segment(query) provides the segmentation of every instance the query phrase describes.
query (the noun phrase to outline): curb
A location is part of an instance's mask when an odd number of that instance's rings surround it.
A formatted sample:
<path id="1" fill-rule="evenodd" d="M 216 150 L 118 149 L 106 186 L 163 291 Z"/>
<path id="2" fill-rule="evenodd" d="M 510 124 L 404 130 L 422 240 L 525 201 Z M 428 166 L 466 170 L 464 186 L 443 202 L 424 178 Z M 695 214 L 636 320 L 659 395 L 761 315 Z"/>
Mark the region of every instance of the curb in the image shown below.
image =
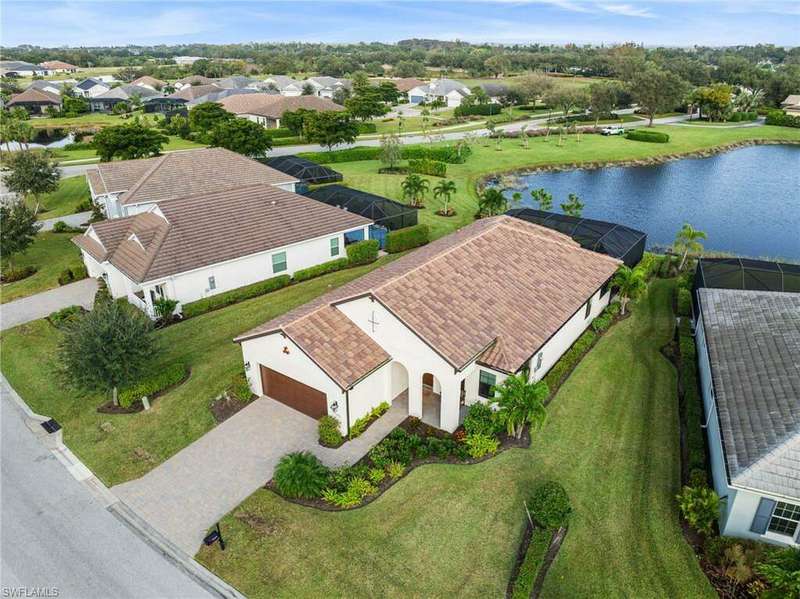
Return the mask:
<path id="1" fill-rule="evenodd" d="M 76 480 L 82 483 L 103 506 L 140 538 L 153 548 L 166 559 L 212 594 L 225 599 L 246 599 L 246 596 L 208 570 L 175 545 L 155 529 L 110 491 L 94 474 L 63 442 L 63 428 L 52 434 L 46 433 L 40 424 L 51 419 L 32 411 L 11 385 L 4 375 L 0 374 L 0 383 L 9 389 L 9 395 L 16 406 L 24 413 L 27 426 L 43 443 Z"/>

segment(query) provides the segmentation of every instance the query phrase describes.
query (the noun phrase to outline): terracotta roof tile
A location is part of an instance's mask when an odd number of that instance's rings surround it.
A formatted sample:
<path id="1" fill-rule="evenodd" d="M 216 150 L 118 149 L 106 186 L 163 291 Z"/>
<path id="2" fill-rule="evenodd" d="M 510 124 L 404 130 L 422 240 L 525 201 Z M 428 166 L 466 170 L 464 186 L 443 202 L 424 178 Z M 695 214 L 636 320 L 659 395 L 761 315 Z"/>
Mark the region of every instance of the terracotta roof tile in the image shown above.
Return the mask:
<path id="1" fill-rule="evenodd" d="M 291 97 L 262 93 L 227 96 L 219 102 L 230 112 L 237 114 L 252 114 L 276 119 L 281 118 L 286 111 L 294 111 L 301 108 L 309 110 L 324 111 L 341 111 L 345 108 L 328 99 L 312 95 Z"/>
<path id="2" fill-rule="evenodd" d="M 35 103 L 55 105 L 61 105 L 61 100 L 60 95 L 30 87 L 22 92 L 11 97 L 11 98 L 6 105 L 11 106 L 18 104 L 31 103 Z"/>

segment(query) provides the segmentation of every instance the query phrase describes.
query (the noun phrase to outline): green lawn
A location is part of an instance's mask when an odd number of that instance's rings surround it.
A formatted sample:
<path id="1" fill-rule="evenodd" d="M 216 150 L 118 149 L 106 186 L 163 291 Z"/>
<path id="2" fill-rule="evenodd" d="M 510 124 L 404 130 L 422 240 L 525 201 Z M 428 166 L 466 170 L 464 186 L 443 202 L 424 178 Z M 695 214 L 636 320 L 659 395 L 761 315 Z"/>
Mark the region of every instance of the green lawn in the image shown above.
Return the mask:
<path id="1" fill-rule="evenodd" d="M 77 205 L 91 198 L 85 176 L 81 175 L 62 179 L 59 183 L 59 190 L 41 197 L 39 201 L 40 211 L 37 216 L 41 220 L 63 216 L 75 213 Z M 27 202 L 32 208 L 37 203 L 33 198 L 28 198 Z"/>
<path id="2" fill-rule="evenodd" d="M 61 127 L 66 128 L 93 127 L 115 125 L 126 122 L 121 115 L 117 115 L 109 113 L 95 112 L 92 112 L 73 117 L 32 117 L 29 122 L 34 128 L 57 128 Z"/>
<path id="3" fill-rule="evenodd" d="M 104 402 L 102 397 L 81 397 L 63 386 L 56 376 L 54 357 L 59 339 L 59 332 L 43 319 L 0 333 L 3 351 L 2 372 L 34 411 L 53 417 L 62 424 L 66 444 L 109 486 L 141 476 L 204 434 L 215 425 L 208 405 L 227 385 L 233 375 L 241 369 L 241 350 L 232 340 L 235 336 L 360 275 L 389 260 L 385 258 L 372 265 L 345 270 L 315 279 L 174 325 L 156 333 L 165 352 L 159 362 L 163 364 L 179 361 L 187 362 L 192 370 L 191 378 L 183 385 L 156 400 L 150 412 L 131 415 L 105 415 L 96 413 L 96 407 Z M 105 422 L 111 422 L 115 430 L 107 433 L 99 427 Z M 146 450 L 145 458 L 138 457 L 135 451 L 140 448 Z M 62 235 L 58 238 L 69 244 L 69 235 Z"/>
<path id="4" fill-rule="evenodd" d="M 74 233 L 64 233 L 40 232 L 37 236 L 35 241 L 25 254 L 14 256 L 13 263 L 15 267 L 22 267 L 30 265 L 36 266 L 38 270 L 35 274 L 22 280 L 0 285 L 0 303 L 4 303 L 50 289 L 58 286 L 58 276 L 64 269 L 81 266 L 83 262 L 78 249 L 70 240 Z M 10 357 L 4 344 L 3 360 L 4 362 Z M 3 267 L 7 265 L 7 260 L 3 260 Z"/>
<path id="5" fill-rule="evenodd" d="M 267 490 L 258 490 L 220 523 L 228 546 L 224 553 L 216 547 L 201 549 L 197 559 L 250 597 L 346 596 L 351 597 L 503 597 L 525 521 L 523 502 L 537 482 L 553 478 L 565 484 L 576 510 L 565 543 L 545 582 L 544 597 L 715 597 L 680 530 L 674 496 L 679 486 L 679 465 L 676 372 L 658 349 L 671 338 L 673 327 L 671 301 L 672 281 L 658 281 L 634 316 L 613 328 L 580 364 L 549 407 L 549 421 L 528 450 L 513 450 L 475 466 L 439 465 L 420 467 L 366 508 L 333 514 L 289 503 Z"/>

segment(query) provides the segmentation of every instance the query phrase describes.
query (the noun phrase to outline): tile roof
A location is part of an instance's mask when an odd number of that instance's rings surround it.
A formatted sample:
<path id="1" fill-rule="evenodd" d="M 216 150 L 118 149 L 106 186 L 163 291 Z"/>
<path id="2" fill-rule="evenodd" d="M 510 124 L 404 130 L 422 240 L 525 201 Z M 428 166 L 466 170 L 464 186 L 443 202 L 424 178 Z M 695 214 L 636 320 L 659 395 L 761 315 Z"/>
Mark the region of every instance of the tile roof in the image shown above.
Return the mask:
<path id="1" fill-rule="evenodd" d="M 301 82 L 290 77 L 283 75 L 273 75 L 268 77 L 263 81 L 268 82 L 273 82 L 279 90 L 283 89 L 290 85 L 298 86 L 298 88 L 302 87 Z"/>
<path id="2" fill-rule="evenodd" d="M 164 81 L 160 80 L 148 75 L 144 75 L 135 79 L 131 83 L 131 85 L 138 86 L 163 87 L 168 84 Z"/>
<path id="3" fill-rule="evenodd" d="M 237 337 L 239 341 L 291 328 L 317 311 L 360 296 L 369 295 L 383 304 L 454 367 L 461 368 L 477 357 L 483 364 L 512 373 L 523 366 L 532 353 L 543 344 L 615 273 L 620 261 L 582 248 L 570 238 L 558 232 L 510 217 L 501 216 L 481 220 L 413 252 L 346 285 Z M 375 356 L 362 369 L 378 360 Z"/>
<path id="4" fill-rule="evenodd" d="M 800 294 L 777 292 L 702 288 L 698 294 L 714 387 L 714 392 L 728 473 L 731 483 L 800 499 Z"/>
<path id="5" fill-rule="evenodd" d="M 785 100 L 780 104 L 783 106 L 793 106 L 800 105 L 800 94 L 788 95 Z"/>
<path id="6" fill-rule="evenodd" d="M 42 104 L 61 105 L 61 100 L 60 95 L 31 87 L 30 87 L 22 92 L 11 97 L 6 106 L 12 106 L 16 104 L 31 103 Z"/>
<path id="7" fill-rule="evenodd" d="M 120 201 L 124 204 L 155 202 L 207 192 L 212 192 L 258 184 L 278 185 L 296 182 L 296 178 L 234 152 L 221 148 L 203 148 L 165 154 L 156 158 L 100 163 L 96 169 L 87 170 L 87 176 L 95 194 L 121 192 Z"/>
<path id="8" fill-rule="evenodd" d="M 316 96 L 300 96 L 290 97 L 264 93 L 257 93 L 253 94 L 228 96 L 219 102 L 229 111 L 235 114 L 251 114 L 278 119 L 287 111 L 293 111 L 300 108 L 319 111 L 340 111 L 345 109 L 329 99 Z"/>
<path id="9" fill-rule="evenodd" d="M 403 78 L 395 80 L 388 80 L 389 82 L 393 82 L 398 90 L 398 91 L 403 92 L 407 92 L 414 88 L 426 85 L 424 81 L 414 78 Z"/>
<path id="10" fill-rule="evenodd" d="M 163 218 L 156 211 L 94 223 L 90 229 L 100 238 L 101 244 L 92 241 L 88 230 L 84 235 L 73 238 L 74 243 L 98 260 L 107 260 L 135 282 L 144 282 L 293 244 L 370 224 L 368 219 L 318 202 L 309 198 L 268 185 L 261 184 L 162 201 L 158 206 Z M 141 243 L 128 239 L 134 234 Z"/>
<path id="11" fill-rule="evenodd" d="M 119 100 L 127 100 L 136 95 L 142 99 L 162 96 L 161 92 L 145 87 L 137 85 L 128 84 L 112 88 L 90 99 L 90 101 Z"/>
<path id="12" fill-rule="evenodd" d="M 83 90 L 87 90 L 97 85 L 103 86 L 110 89 L 110 85 L 107 83 L 98 79 L 92 78 L 87 78 L 78 83 L 76 87 Z"/>
<path id="13" fill-rule="evenodd" d="M 223 89 L 213 84 L 202 84 L 200 85 L 195 85 L 184 88 L 171 94 L 167 97 L 172 98 L 183 99 L 189 101 Z"/>
<path id="14" fill-rule="evenodd" d="M 53 69 L 78 69 L 75 65 L 61 61 L 56 60 L 54 61 L 47 61 L 40 63 L 40 66 L 48 70 Z"/>
<path id="15" fill-rule="evenodd" d="M 193 85 L 197 84 L 204 85 L 211 84 L 216 80 L 200 75 L 191 75 L 180 79 L 175 82 L 177 84 L 188 84 Z"/>

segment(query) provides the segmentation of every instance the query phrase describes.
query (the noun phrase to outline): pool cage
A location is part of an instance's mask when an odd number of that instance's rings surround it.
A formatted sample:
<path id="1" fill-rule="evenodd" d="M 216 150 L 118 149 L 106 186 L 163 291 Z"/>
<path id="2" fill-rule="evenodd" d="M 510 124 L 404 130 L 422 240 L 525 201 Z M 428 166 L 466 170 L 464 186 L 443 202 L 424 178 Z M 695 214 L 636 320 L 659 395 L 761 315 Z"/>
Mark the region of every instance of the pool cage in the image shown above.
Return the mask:
<path id="1" fill-rule="evenodd" d="M 271 157 L 263 162 L 273 168 L 296 178 L 306 185 L 311 184 L 320 184 L 331 183 L 342 181 L 342 175 L 336 171 L 306 159 L 293 155 Z"/>
<path id="2" fill-rule="evenodd" d="M 644 232 L 622 225 L 598 220 L 582 218 L 529 208 L 519 208 L 510 210 L 505 214 L 564 233 L 579 243 L 582 247 L 620 259 L 629 267 L 634 267 L 641 259 L 645 249 L 647 236 Z"/>
<path id="3" fill-rule="evenodd" d="M 800 265 L 765 261 L 741 258 L 701 258 L 697 264 L 694 282 L 694 289 L 704 288 L 714 288 L 771 291 L 800 293 Z"/>

